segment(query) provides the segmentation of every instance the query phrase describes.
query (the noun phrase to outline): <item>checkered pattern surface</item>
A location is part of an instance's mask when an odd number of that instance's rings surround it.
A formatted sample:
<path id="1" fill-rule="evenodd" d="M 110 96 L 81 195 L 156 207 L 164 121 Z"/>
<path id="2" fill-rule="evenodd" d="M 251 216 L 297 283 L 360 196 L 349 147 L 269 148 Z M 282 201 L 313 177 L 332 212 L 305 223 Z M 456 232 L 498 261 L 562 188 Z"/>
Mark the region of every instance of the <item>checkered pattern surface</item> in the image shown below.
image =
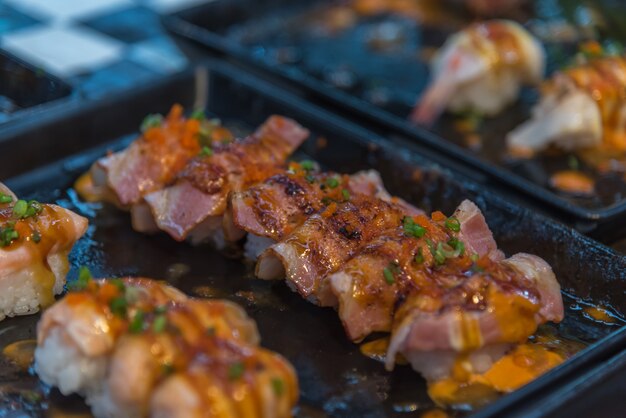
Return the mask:
<path id="1" fill-rule="evenodd" d="M 173 12 L 212 0 L 0 0 L 0 48 L 37 67 L 64 80 L 85 96 L 97 96 L 152 80 L 157 77 L 179 72 L 188 65 L 188 60 L 169 37 L 160 24 L 160 15 Z"/>

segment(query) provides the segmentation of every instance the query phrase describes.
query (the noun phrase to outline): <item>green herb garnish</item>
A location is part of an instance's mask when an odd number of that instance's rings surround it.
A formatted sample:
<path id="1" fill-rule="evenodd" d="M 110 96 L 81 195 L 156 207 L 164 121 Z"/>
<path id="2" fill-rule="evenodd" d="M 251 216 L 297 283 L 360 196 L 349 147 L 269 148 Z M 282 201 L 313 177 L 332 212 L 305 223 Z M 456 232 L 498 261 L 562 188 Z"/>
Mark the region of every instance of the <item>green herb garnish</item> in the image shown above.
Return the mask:
<path id="1" fill-rule="evenodd" d="M 144 329 L 144 315 L 143 311 L 139 310 L 135 313 L 135 314 L 129 326 L 129 331 L 132 333 L 136 333 L 134 334 L 141 333 Z"/>
<path id="2" fill-rule="evenodd" d="M 86 289 L 89 283 L 92 279 L 92 275 L 89 269 L 85 266 L 81 266 L 79 269 L 78 277 L 71 287 L 73 291 L 78 291 Z"/>
<path id="3" fill-rule="evenodd" d="M 300 165 L 302 169 L 308 172 L 309 171 L 311 171 L 315 169 L 315 164 L 313 161 L 309 160 L 305 160 L 300 162 Z"/>
<path id="4" fill-rule="evenodd" d="M 195 119 L 201 121 L 203 121 L 205 118 L 204 110 L 202 109 L 197 109 L 193 111 L 190 116 L 191 119 Z"/>
<path id="5" fill-rule="evenodd" d="M 25 217 L 28 208 L 28 204 L 27 201 L 19 199 L 15 204 L 13 208 L 13 215 L 19 218 L 21 218 Z"/>
<path id="6" fill-rule="evenodd" d="M 336 177 L 331 177 L 327 179 L 325 183 L 327 187 L 333 189 L 339 186 L 340 182 L 339 181 Z"/>
<path id="7" fill-rule="evenodd" d="M 416 263 L 421 264 L 425 261 L 423 254 L 422 248 L 420 247 L 417 252 L 417 253 L 414 258 Z"/>
<path id="8" fill-rule="evenodd" d="M 152 328 L 155 333 L 160 333 L 164 331 L 167 323 L 167 319 L 165 315 L 160 314 L 155 317 L 152 326 Z"/>
<path id="9" fill-rule="evenodd" d="M 212 149 L 208 146 L 203 146 L 200 151 L 199 156 L 204 157 L 209 157 L 213 155 L 214 153 Z"/>
<path id="10" fill-rule="evenodd" d="M 461 228 L 461 227 L 460 223 L 458 219 L 454 217 L 450 217 L 446 219 L 445 223 L 445 227 L 449 230 L 455 232 L 459 232 Z"/>
<path id="11" fill-rule="evenodd" d="M 242 362 L 239 362 L 231 364 L 228 370 L 228 378 L 231 380 L 236 380 L 242 377 L 245 370 L 244 364 Z"/>
<path id="12" fill-rule="evenodd" d="M 284 382 L 282 379 L 278 378 L 274 378 L 271 380 L 271 384 L 274 392 L 276 396 L 281 396 L 284 392 L 285 387 Z"/>
<path id="13" fill-rule="evenodd" d="M 403 227 L 404 231 L 407 236 L 412 236 L 418 238 L 420 238 L 424 236 L 426 232 L 426 229 L 420 225 L 416 224 L 412 218 L 406 215 L 403 219 Z"/>
<path id="14" fill-rule="evenodd" d="M 386 283 L 392 286 L 395 282 L 395 275 L 399 273 L 399 265 L 395 262 L 391 262 L 388 266 L 383 269 L 383 275 Z"/>
<path id="15" fill-rule="evenodd" d="M 160 127 L 162 124 L 164 119 L 162 115 L 160 114 L 149 114 L 143 120 L 140 128 L 143 133 L 152 128 Z"/>
<path id="16" fill-rule="evenodd" d="M 12 196 L 11 196 L 7 194 L 0 193 L 0 204 L 4 204 L 11 203 L 13 200 Z"/>
<path id="17" fill-rule="evenodd" d="M 127 311 L 128 303 L 125 297 L 121 296 L 112 299 L 109 305 L 111 312 L 115 315 L 121 317 L 126 317 Z"/>
<path id="18" fill-rule="evenodd" d="M 8 223 L 4 228 L 0 227 L 0 246 L 3 247 L 9 246 L 15 240 L 19 239 L 19 234 L 14 228 L 14 223 Z"/>
<path id="19" fill-rule="evenodd" d="M 42 205 L 38 202 L 34 200 L 28 201 L 23 200 L 19 199 L 15 204 L 13 208 L 13 215 L 21 219 L 32 217 L 39 214 L 43 209 Z"/>
<path id="20" fill-rule="evenodd" d="M 341 194 L 342 192 L 342 196 L 344 200 L 345 201 L 349 201 L 351 197 L 350 192 L 346 189 L 342 189 Z"/>

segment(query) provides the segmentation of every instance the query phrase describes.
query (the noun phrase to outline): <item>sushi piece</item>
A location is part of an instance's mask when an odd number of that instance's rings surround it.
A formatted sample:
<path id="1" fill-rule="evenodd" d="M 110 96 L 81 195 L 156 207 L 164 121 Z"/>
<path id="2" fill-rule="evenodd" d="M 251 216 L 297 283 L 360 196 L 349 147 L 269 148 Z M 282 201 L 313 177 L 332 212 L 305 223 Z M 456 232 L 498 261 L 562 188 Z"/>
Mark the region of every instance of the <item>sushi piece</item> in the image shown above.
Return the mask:
<path id="1" fill-rule="evenodd" d="M 544 73 L 545 61 L 545 54 L 540 42 L 518 23 L 506 20 L 491 20 L 474 24 L 449 38 L 433 59 L 431 67 L 432 81 L 409 118 L 414 122 L 425 125 L 431 125 L 445 109 L 453 112 L 472 111 L 489 116 L 495 115 L 517 99 L 521 86 L 540 83 Z"/>
<path id="2" fill-rule="evenodd" d="M 254 261 L 267 247 L 284 238 L 313 214 L 318 212 L 324 207 L 333 202 L 342 201 L 346 192 L 351 196 L 361 195 L 377 197 L 389 201 L 393 199 L 385 189 L 379 174 L 373 170 L 358 172 L 352 175 L 341 175 L 330 172 L 323 173 L 316 170 L 310 160 L 302 163 L 291 163 L 288 171 L 270 178 L 266 181 L 241 192 L 235 192 L 231 196 L 224 223 L 227 237 L 232 240 L 240 239 L 248 232 L 245 255 Z M 400 204 L 402 200 L 395 198 L 394 201 Z"/>
<path id="3" fill-rule="evenodd" d="M 286 279 L 289 286 L 313 303 L 323 306 L 335 306 L 337 302 L 336 297 L 331 293 L 326 281 L 326 276 L 336 270 L 356 253 L 364 245 L 387 230 L 399 226 L 404 215 L 401 208 L 378 198 L 358 195 L 353 197 L 349 196 L 342 202 L 330 204 L 320 212 L 312 215 L 301 225 L 283 240 L 271 246 L 260 255 L 256 267 L 256 276 L 261 279 Z"/>
<path id="4" fill-rule="evenodd" d="M 65 278 L 69 270 L 68 255 L 76 241 L 87 231 L 87 220 L 71 211 L 53 204 L 43 204 L 33 200 L 27 201 L 18 199 L 6 186 L 0 183 L 0 284 L 3 289 L 0 293 L 0 320 L 8 317 L 35 313 L 42 307 L 46 307 L 54 303 L 54 296 L 61 293 L 65 284 Z"/>
<path id="5" fill-rule="evenodd" d="M 89 274 L 83 270 L 79 278 L 78 285 L 74 284 L 74 290 L 44 312 L 37 326 L 37 347 L 35 351 L 35 369 L 41 380 L 47 384 L 57 387 L 65 395 L 76 393 L 83 395 L 100 390 L 107 371 L 111 354 L 116 346 L 117 342 L 128 326 L 120 315 L 141 306 L 143 309 L 164 305 L 173 301 L 182 301 L 186 299 L 185 295 L 173 288 L 148 279 L 91 280 Z"/>
<path id="6" fill-rule="evenodd" d="M 179 371 L 184 374 L 186 369 L 194 359 L 209 355 L 209 351 L 205 349 L 207 333 L 218 347 L 215 351 L 219 352 L 222 345 L 238 347 L 243 344 L 258 345 L 259 337 L 256 325 L 238 305 L 225 301 L 190 300 L 156 306 L 137 308 L 127 312 L 128 331 L 119 338 L 111 354 L 109 364 L 100 390 L 94 390 L 87 394 L 87 401 L 92 407 L 94 414 L 99 417 L 110 417 L 127 416 L 138 417 L 152 415 L 149 408 L 151 396 L 158 386 L 173 373 Z"/>
<path id="7" fill-rule="evenodd" d="M 551 146 L 555 146 L 567 151 L 591 148 L 608 152 L 622 152 L 626 150 L 626 97 L 624 93 L 626 86 L 626 58 L 619 56 L 605 56 L 607 57 L 592 58 L 586 63 L 558 72 L 543 85 L 541 102 L 533 109 L 531 119 L 518 127 L 507 135 L 507 145 L 512 154 L 519 156 L 531 156 Z"/>
<path id="8" fill-rule="evenodd" d="M 188 238 L 195 243 L 211 240 L 219 249 L 225 246 L 222 224 L 229 193 L 242 190 L 284 170 L 287 157 L 296 150 L 309 135 L 308 131 L 290 119 L 278 116 L 272 116 L 252 135 L 242 140 L 214 148 L 211 153 L 191 160 L 177 176 L 173 184 L 163 189 L 150 193 L 144 197 L 157 226 L 179 242 Z"/>
<path id="9" fill-rule="evenodd" d="M 77 188 L 90 200 L 106 200 L 126 208 L 141 202 L 143 196 L 152 191 L 160 189 L 169 184 L 190 159 L 201 152 L 203 146 L 211 146 L 215 142 L 221 142 L 233 136 L 215 120 L 206 120 L 203 116 L 196 114 L 188 119 L 183 116 L 183 108 L 179 105 L 174 105 L 165 119 L 160 115 L 148 115 L 142 125 L 142 134 L 125 149 L 102 158 L 95 162 L 90 171 L 91 186 L 97 189 L 91 195 L 88 188 Z"/>
<path id="10" fill-rule="evenodd" d="M 395 314 L 391 338 L 386 359 L 387 368 L 392 370 L 397 353 L 401 353 L 427 380 L 434 381 L 452 377 L 459 364 L 466 373 L 482 373 L 488 370 L 495 362 L 515 345 L 526 342 L 529 337 L 536 332 L 538 326 L 548 321 L 561 322 L 564 313 L 560 287 L 549 265 L 537 256 L 521 253 L 499 262 L 483 257 L 469 265 L 454 263 L 449 266 L 445 264 L 435 274 L 436 279 L 425 282 L 423 287 L 410 292 L 403 301 Z"/>
<path id="11" fill-rule="evenodd" d="M 151 416 L 155 418 L 201 418 L 207 416 L 207 411 L 212 411 L 212 416 L 221 417 L 260 418 L 286 418 L 292 416 L 292 410 L 298 399 L 298 383 L 292 366 L 281 356 L 258 347 L 244 347 L 215 337 L 203 339 L 197 350 L 207 355 L 197 356 L 184 371 L 175 373 L 158 386 L 151 398 L 150 403 Z"/>
<path id="12" fill-rule="evenodd" d="M 503 258 L 502 254 L 498 251 L 491 232 L 480 210 L 471 201 L 467 200 L 461 203 L 453 215 L 449 218 L 436 211 L 431 218 L 424 215 L 407 216 L 394 228 L 382 234 L 360 249 L 358 253 L 327 278 L 331 289 L 338 301 L 338 312 L 348 336 L 352 341 L 359 341 L 376 331 L 390 332 L 397 304 L 409 291 L 423 287 L 423 283 L 431 280 L 429 268 L 446 262 L 448 258 L 457 258 L 460 263 L 471 264 L 470 257 L 492 257 L 497 260 Z"/>
<path id="13" fill-rule="evenodd" d="M 291 365 L 280 356 L 258 346 L 259 336 L 256 325 L 239 306 L 227 301 L 189 299 L 172 287 L 147 279 L 126 279 L 92 280 L 88 278 L 80 282 L 82 288 L 69 294 L 44 314 L 38 328 L 38 344 L 35 354 L 35 369 L 44 382 L 59 387 L 63 394 L 78 393 L 84 396 L 96 418 L 135 417 L 227 416 L 238 417 L 289 417 L 298 396 L 297 379 Z"/>

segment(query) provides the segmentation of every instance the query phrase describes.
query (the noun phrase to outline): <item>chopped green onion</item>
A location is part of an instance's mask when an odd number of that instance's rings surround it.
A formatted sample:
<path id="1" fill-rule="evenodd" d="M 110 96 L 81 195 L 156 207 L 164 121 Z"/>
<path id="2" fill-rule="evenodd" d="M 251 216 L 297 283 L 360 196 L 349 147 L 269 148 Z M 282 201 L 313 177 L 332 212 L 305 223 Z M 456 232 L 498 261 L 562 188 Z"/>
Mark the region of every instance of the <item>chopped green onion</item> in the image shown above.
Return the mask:
<path id="1" fill-rule="evenodd" d="M 19 235 L 12 225 L 7 224 L 4 228 L 0 228 L 0 246 L 5 247 L 10 245 L 15 240 L 19 238 Z"/>
<path id="2" fill-rule="evenodd" d="M 426 233 L 426 229 L 420 225 L 416 224 L 412 218 L 406 215 L 403 219 L 403 227 L 404 231 L 407 236 L 412 236 L 418 238 L 423 237 Z"/>
<path id="3" fill-rule="evenodd" d="M 92 275 L 89 269 L 85 266 L 80 266 L 78 277 L 73 286 L 73 290 L 82 290 L 86 289 L 89 283 L 92 279 Z"/>
<path id="4" fill-rule="evenodd" d="M 350 200 L 351 196 L 348 190 L 346 189 L 342 189 L 342 196 L 345 201 L 346 201 Z"/>
<path id="5" fill-rule="evenodd" d="M 124 292 L 125 294 L 125 289 L 126 287 L 124 283 L 121 279 L 117 278 L 116 278 L 108 280 L 110 283 L 117 287 L 120 292 Z"/>
<path id="6" fill-rule="evenodd" d="M 21 219 L 32 217 L 40 213 L 43 209 L 42 205 L 38 202 L 34 200 L 28 201 L 22 200 L 18 200 L 13 208 L 13 214 L 17 217 Z"/>
<path id="7" fill-rule="evenodd" d="M 391 262 L 388 266 L 383 269 L 383 275 L 385 280 L 387 284 L 391 285 L 395 283 L 395 274 L 399 273 L 399 265 L 395 262 Z"/>
<path id="8" fill-rule="evenodd" d="M 0 204 L 2 204 L 11 203 L 13 200 L 12 196 L 6 194 L 0 193 Z"/>
<path id="9" fill-rule="evenodd" d="M 473 262 L 475 262 L 479 259 L 479 255 L 476 253 L 475 253 L 471 255 L 470 258 Z"/>
<path id="10" fill-rule="evenodd" d="M 395 281 L 395 279 L 392 272 L 391 271 L 388 267 L 385 267 L 383 270 L 383 274 L 386 282 L 388 283 L 386 284 L 392 285 Z"/>
<path id="11" fill-rule="evenodd" d="M 281 396 L 284 392 L 284 382 L 282 379 L 278 378 L 273 378 L 271 381 L 272 387 L 274 392 L 276 396 Z"/>
<path id="12" fill-rule="evenodd" d="M 315 181 L 316 180 L 314 176 L 309 174 L 308 173 L 305 177 L 305 179 L 309 184 L 313 184 Z"/>
<path id="13" fill-rule="evenodd" d="M 202 157 L 209 157 L 213 155 L 214 153 L 212 149 L 208 146 L 203 146 L 199 154 Z"/>
<path id="14" fill-rule="evenodd" d="M 111 312 L 115 315 L 121 317 L 125 317 L 127 313 L 127 305 L 128 305 L 127 301 L 125 297 L 121 296 L 122 297 L 117 297 L 111 300 L 110 305 Z"/>
<path id="15" fill-rule="evenodd" d="M 325 206 L 326 206 L 330 205 L 333 201 L 332 199 L 328 197 L 325 197 L 321 199 L 321 203 Z"/>
<path id="16" fill-rule="evenodd" d="M 240 378 L 244 375 L 243 374 L 245 370 L 244 364 L 241 362 L 239 362 L 231 364 L 228 370 L 228 376 L 230 380 L 236 380 Z"/>
<path id="17" fill-rule="evenodd" d="M 300 164 L 301 168 L 306 171 L 311 171 L 315 169 L 315 164 L 313 161 L 309 160 L 303 160 L 305 161 L 301 161 Z"/>
<path id="18" fill-rule="evenodd" d="M 140 128 L 143 133 L 152 128 L 160 127 L 164 119 L 162 115 L 158 114 L 149 114 L 143 120 Z"/>
<path id="19" fill-rule="evenodd" d="M 444 264 L 447 258 L 444 252 L 442 243 L 440 241 L 433 253 L 433 256 L 437 264 Z"/>
<path id="20" fill-rule="evenodd" d="M 448 245 L 449 245 L 454 249 L 455 253 L 454 257 L 463 256 L 465 250 L 465 246 L 464 243 L 456 238 L 452 238 L 448 241 Z"/>
<path id="21" fill-rule="evenodd" d="M 27 201 L 19 199 L 15 204 L 13 208 L 13 213 L 16 217 L 21 218 L 25 217 L 26 213 L 28 209 L 28 205 Z"/>
<path id="22" fill-rule="evenodd" d="M 167 312 L 167 306 L 165 305 L 160 305 L 156 307 L 155 306 L 154 313 L 157 314 L 163 314 Z"/>
<path id="23" fill-rule="evenodd" d="M 41 236 L 40 232 L 36 230 L 35 229 L 31 235 L 31 238 L 33 242 L 38 243 L 40 242 L 42 237 Z"/>
<path id="24" fill-rule="evenodd" d="M 136 333 L 134 334 L 141 333 L 144 329 L 144 315 L 143 311 L 139 310 L 135 313 L 135 314 L 129 326 L 129 331 L 132 333 Z"/>
<path id="25" fill-rule="evenodd" d="M 160 333 L 164 331 L 167 323 L 167 319 L 165 315 L 160 314 L 155 317 L 152 326 L 152 328 L 155 333 Z"/>
<path id="26" fill-rule="evenodd" d="M 195 119 L 201 121 L 203 121 L 205 118 L 204 110 L 202 109 L 195 109 L 190 116 L 191 119 Z"/>
<path id="27" fill-rule="evenodd" d="M 445 227 L 450 230 L 454 232 L 459 232 L 461 228 L 461 227 L 460 223 L 458 219 L 454 217 L 450 217 L 446 219 L 445 223 Z"/>
<path id="28" fill-rule="evenodd" d="M 326 184 L 329 188 L 333 189 L 339 186 L 340 182 L 339 181 L 336 177 L 331 177 L 326 180 Z"/>
<path id="29" fill-rule="evenodd" d="M 421 246 L 418 250 L 416 255 L 415 256 L 415 262 L 419 264 L 422 264 L 424 261 L 425 260 L 423 254 L 423 253 Z"/>

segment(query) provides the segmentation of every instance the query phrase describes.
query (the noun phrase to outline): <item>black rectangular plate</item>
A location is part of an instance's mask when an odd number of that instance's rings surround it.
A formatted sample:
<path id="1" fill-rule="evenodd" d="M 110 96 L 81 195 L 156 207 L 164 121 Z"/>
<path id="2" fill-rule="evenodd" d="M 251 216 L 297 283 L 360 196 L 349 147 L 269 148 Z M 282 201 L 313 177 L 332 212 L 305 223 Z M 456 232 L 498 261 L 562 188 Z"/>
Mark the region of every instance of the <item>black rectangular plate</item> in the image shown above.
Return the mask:
<path id="1" fill-rule="evenodd" d="M 351 28 L 332 36 L 313 36 L 306 29 L 309 21 L 304 16 L 310 15 L 328 5 L 343 3 L 335 0 L 298 1 L 288 0 L 218 0 L 210 4 L 184 11 L 165 19 L 166 26 L 173 32 L 235 59 L 265 74 L 286 82 L 318 100 L 329 102 L 345 111 L 390 128 L 488 174 L 491 181 L 512 186 L 538 201 L 555 208 L 564 220 L 585 220 L 605 225 L 626 212 L 626 182 L 618 175 L 594 176 L 597 183 L 595 195 L 591 199 L 558 194 L 548 186 L 551 174 L 568 167 L 568 155 L 542 155 L 523 161 L 513 161 L 505 156 L 504 135 L 528 117 L 532 104 L 538 98 L 535 91 L 523 91 L 520 101 L 497 117 L 485 119 L 478 133 L 483 137 L 483 147 L 474 153 L 467 147 L 461 134 L 453 128 L 454 117 L 445 114 L 431 131 L 413 126 L 405 120 L 411 107 L 428 80 L 428 67 L 418 53 L 422 47 L 439 47 L 451 32 L 450 25 L 418 25 L 413 19 L 390 15 L 361 19 Z M 393 25 L 404 33 L 401 45 L 394 50 L 380 53 L 373 52 L 366 44 L 367 34 L 376 29 L 385 30 L 384 24 Z M 557 20 L 564 17 L 559 8 L 566 9 L 577 2 L 562 0 L 550 6 L 537 2 L 538 20 Z M 576 50 L 571 44 L 547 44 L 549 70 L 563 64 L 564 57 Z M 626 15 L 626 9 L 610 3 L 620 16 Z M 455 11 L 452 16 L 459 19 L 459 13 Z M 471 20 L 466 16 L 460 19 Z"/>
<path id="2" fill-rule="evenodd" d="M 8 121 L 32 108 L 69 96 L 72 91 L 71 87 L 59 79 L 46 73 L 42 70 L 34 67 L 5 52 L 0 52 L 0 124 Z"/>
<path id="3" fill-rule="evenodd" d="M 140 275 L 166 280 L 189 294 L 228 298 L 243 305 L 259 325 L 264 346 L 284 354 L 296 367 L 301 385 L 301 397 L 297 417 L 392 417 L 415 416 L 434 407 L 427 395 L 424 379 L 405 365 L 388 374 L 382 365 L 359 354 L 359 348 L 346 338 L 336 312 L 309 304 L 281 283 L 253 280 L 250 267 L 204 246 L 196 247 L 174 242 L 165 235 L 147 236 L 133 232 L 128 215 L 106 205 L 81 203 L 71 185 L 106 149 L 120 149 L 132 139 L 142 118 L 136 115 L 165 111 L 176 101 L 189 108 L 201 106 L 230 126 L 247 130 L 261 123 L 270 114 L 281 114 L 296 119 L 315 134 L 299 151 L 331 169 L 347 172 L 370 167 L 380 171 L 390 191 L 429 211 L 435 209 L 450 213 L 463 198 L 471 198 L 482 208 L 501 248 L 508 254 L 523 251 L 540 255 L 552 265 L 566 294 L 566 320 L 555 328 L 560 335 L 590 344 L 587 348 L 530 384 L 471 415 L 475 417 L 501 417 L 559 388 L 563 383 L 612 356 L 626 344 L 626 331 L 619 320 L 612 324 L 598 323 L 583 315 L 580 309 L 585 303 L 601 305 L 617 312 L 626 312 L 626 258 L 571 229 L 493 194 L 487 188 L 467 179 L 462 173 L 444 168 L 413 148 L 399 149 L 382 138 L 225 63 L 212 62 L 207 69 L 181 75 L 47 124 L 37 126 L 34 131 L 12 138 L 14 142 L 37 140 L 37 131 L 46 130 L 59 148 L 67 139 L 68 151 L 78 154 L 20 174 L 7 182 L 21 197 L 57 202 L 90 218 L 90 229 L 71 254 L 71 277 L 75 277 L 77 266 L 88 265 L 96 276 Z M 43 401 L 32 402 L 33 396 L 26 389 L 42 390 L 35 377 L 28 375 L 3 358 L 0 362 L 0 405 L 7 409 L 28 411 L 32 416 L 45 415 L 45 409 L 66 411 L 85 410 L 85 405 L 76 397 L 66 398 L 53 391 L 43 390 Z M 0 323 L 0 348 L 19 339 L 33 338 L 38 315 L 5 320 Z M 66 133 L 72 123 L 93 124 L 103 129 L 83 138 L 83 147 L 70 137 L 54 137 L 55 133 Z M 0 140 L 0 155 L 12 147 L 9 142 Z M 326 137 L 327 146 L 320 148 L 314 137 Z M 452 415 L 469 415 L 461 410 Z M 117 126 L 104 128 L 110 122 Z"/>

